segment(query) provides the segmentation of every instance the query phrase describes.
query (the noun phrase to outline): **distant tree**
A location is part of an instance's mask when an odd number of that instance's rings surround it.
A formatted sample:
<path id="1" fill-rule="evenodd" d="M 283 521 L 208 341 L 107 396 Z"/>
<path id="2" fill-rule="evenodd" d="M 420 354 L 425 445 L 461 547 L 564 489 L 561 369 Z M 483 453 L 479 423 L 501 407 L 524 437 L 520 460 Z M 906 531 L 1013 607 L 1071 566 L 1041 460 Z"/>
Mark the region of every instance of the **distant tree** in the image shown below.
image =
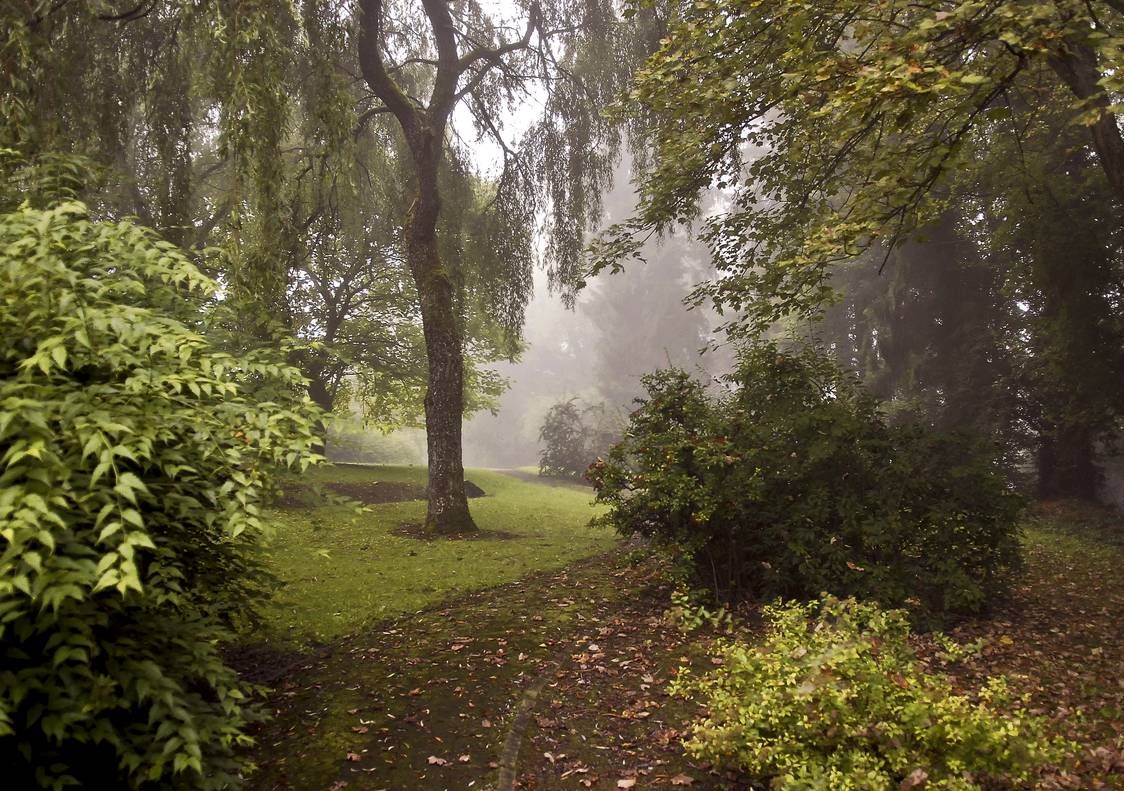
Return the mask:
<path id="1" fill-rule="evenodd" d="M 885 274 L 880 276 L 878 257 L 870 254 L 832 268 L 832 283 L 840 298 L 813 332 L 833 346 L 842 362 L 860 372 L 871 391 L 942 426 L 965 428 L 1003 442 L 1009 464 L 1035 462 L 1040 495 L 1093 498 L 1099 488 L 1098 449 L 1111 439 L 1124 412 L 1124 397 L 1116 384 L 1124 374 L 1124 331 L 1118 299 L 1124 285 L 1124 232 L 1104 215 L 1113 193 L 1101 167 L 1080 147 L 1086 131 L 1072 126 L 1062 101 L 1024 97 L 1007 112 L 987 121 L 967 141 L 977 165 L 943 185 L 952 195 L 941 217 L 891 253 Z M 1047 75 L 1034 87 L 1045 97 L 1057 97 L 1065 88 Z"/>
<path id="2" fill-rule="evenodd" d="M 582 479 L 591 464 L 615 442 L 619 433 L 618 427 L 614 426 L 609 413 L 604 404 L 582 405 L 576 397 L 556 402 L 548 411 L 543 420 L 539 437 L 541 448 L 539 470 L 541 476 Z"/>

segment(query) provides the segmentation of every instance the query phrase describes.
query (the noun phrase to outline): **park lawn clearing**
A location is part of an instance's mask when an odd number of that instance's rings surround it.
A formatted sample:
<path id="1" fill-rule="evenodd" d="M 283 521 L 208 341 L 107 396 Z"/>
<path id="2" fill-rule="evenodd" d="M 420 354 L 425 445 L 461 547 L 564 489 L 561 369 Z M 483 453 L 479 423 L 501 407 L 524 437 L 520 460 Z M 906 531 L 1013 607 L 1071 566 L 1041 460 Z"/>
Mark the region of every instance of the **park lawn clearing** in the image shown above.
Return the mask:
<path id="1" fill-rule="evenodd" d="M 267 549 L 269 569 L 283 584 L 265 615 L 264 638 L 298 647 L 329 641 L 365 625 L 426 608 L 461 593 L 510 582 L 536 570 L 555 569 L 606 550 L 618 540 L 609 530 L 588 525 L 596 511 L 589 488 L 554 486 L 486 470 L 469 470 L 465 476 L 483 489 L 487 496 L 472 499 L 469 506 L 482 534 L 466 539 L 421 540 L 401 533 L 404 525 L 419 525 L 425 517 L 425 502 L 420 500 L 375 504 L 358 514 L 353 508 L 328 505 L 273 510 L 267 517 L 274 530 Z M 425 487 L 426 468 L 411 466 L 330 465 L 308 471 L 301 484 L 358 486 L 375 482 Z"/>
<path id="2" fill-rule="evenodd" d="M 273 718 L 259 730 L 253 756 L 262 770 L 250 778 L 249 788 L 273 791 L 498 789 L 505 768 L 511 767 L 515 788 L 528 789 L 745 789 L 746 778 L 685 757 L 681 743 L 699 710 L 694 703 L 668 695 L 667 685 L 681 665 L 703 670 L 711 663 L 713 631 L 683 632 L 668 615 L 670 589 L 662 568 L 642 546 L 612 546 L 604 553 L 459 595 L 418 612 L 405 612 L 298 657 L 275 682 L 269 705 Z M 1120 628 L 1124 607 L 1124 530 L 1102 513 L 1053 504 L 1035 509 L 1026 530 L 1027 572 L 1010 596 L 988 616 L 964 621 L 949 631 L 958 642 L 984 641 L 975 660 L 941 668 L 965 689 L 978 689 L 986 676 L 1007 673 L 1034 711 L 1052 721 L 1052 731 L 1078 744 L 1073 761 L 1042 776 L 1035 789 L 1124 789 L 1124 635 Z M 756 640 L 752 610 L 737 629 L 743 639 Z M 935 662 L 930 637 L 917 635 L 920 654 Z M 559 489 L 530 484 L 538 497 L 556 497 Z M 472 552 L 481 542 L 444 542 Z M 485 475 L 472 477 L 490 492 Z M 420 562 L 407 553 L 402 563 Z"/>

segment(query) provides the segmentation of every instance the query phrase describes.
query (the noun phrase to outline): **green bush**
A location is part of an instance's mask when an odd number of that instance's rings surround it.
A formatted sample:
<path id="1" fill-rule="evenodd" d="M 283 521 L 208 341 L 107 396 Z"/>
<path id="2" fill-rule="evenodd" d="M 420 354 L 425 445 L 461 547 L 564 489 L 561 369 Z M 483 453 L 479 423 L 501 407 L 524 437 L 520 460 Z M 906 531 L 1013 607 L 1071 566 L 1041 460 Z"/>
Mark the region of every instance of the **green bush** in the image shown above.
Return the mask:
<path id="1" fill-rule="evenodd" d="M 623 533 L 650 536 L 676 553 L 689 573 L 723 601 L 735 601 L 756 596 L 810 598 L 823 592 L 872 598 L 886 604 L 916 603 L 935 613 L 976 612 L 1003 589 L 1018 563 L 1018 499 L 1008 490 L 994 460 L 966 436 L 939 435 L 922 425 L 890 425 L 856 379 L 810 348 L 787 352 L 770 343 L 759 343 L 741 351 L 738 367 L 714 396 L 680 370 L 665 370 L 646 376 L 647 397 L 631 417 L 624 439 L 589 471 L 601 501 L 610 507 L 603 520 Z"/>
<path id="2" fill-rule="evenodd" d="M 695 757 L 739 770 L 776 791 L 895 791 L 915 788 L 930 791 L 976 791 L 1028 780 L 1039 767 L 1062 759 L 1066 745 L 1045 736 L 1044 722 L 1015 707 L 1002 678 L 990 681 L 973 700 L 955 693 L 947 677 L 926 673 L 907 643 L 909 628 L 904 611 L 881 611 L 878 606 L 828 598 L 823 603 L 775 605 L 765 609 L 770 631 L 759 647 L 727 642 L 718 650 L 722 666 L 699 679 L 682 674 L 674 686 L 678 693 L 699 697 L 709 714 L 692 726 L 686 748 Z"/>
<path id="3" fill-rule="evenodd" d="M 254 714 L 246 688 L 217 652 L 238 619 L 249 616 L 263 588 L 255 547 L 263 528 L 258 509 L 276 471 L 309 463 L 313 418 L 298 372 L 262 353 L 234 357 L 217 349 L 204 332 L 202 307 L 215 288 L 177 249 L 131 223 L 90 222 L 81 203 L 68 203 L 42 212 L 25 207 L 0 217 L 0 561 L 0 765 L 9 788 L 229 788 L 248 767 L 235 753 Z"/>

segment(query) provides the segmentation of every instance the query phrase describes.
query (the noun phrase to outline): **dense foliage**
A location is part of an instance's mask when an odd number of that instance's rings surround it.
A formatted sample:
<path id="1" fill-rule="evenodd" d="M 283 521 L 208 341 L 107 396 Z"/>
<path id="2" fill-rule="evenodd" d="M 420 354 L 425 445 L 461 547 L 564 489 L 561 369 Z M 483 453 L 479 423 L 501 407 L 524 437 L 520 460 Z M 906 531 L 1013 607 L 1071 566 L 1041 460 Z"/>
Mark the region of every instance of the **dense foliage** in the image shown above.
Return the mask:
<path id="1" fill-rule="evenodd" d="M 686 747 L 696 757 L 735 768 L 779 791 L 877 791 L 918 789 L 973 791 L 1031 779 L 1038 768 L 1062 757 L 1062 745 L 1045 737 L 1045 723 L 1015 706 L 1002 678 L 993 678 L 973 699 L 954 692 L 951 682 L 939 673 L 927 673 L 908 644 L 909 624 L 903 611 L 883 611 L 872 605 L 828 598 L 822 603 L 775 605 L 766 609 L 769 633 L 761 645 L 727 643 L 720 649 L 721 667 L 700 678 L 679 677 L 678 690 L 698 695 L 709 713 L 694 725 Z"/>
<path id="2" fill-rule="evenodd" d="M 246 725 L 254 716 L 247 689 L 217 653 L 235 623 L 251 615 L 265 583 L 254 552 L 263 527 L 259 511 L 275 470 L 309 464 L 314 415 L 298 371 L 278 361 L 276 352 L 230 355 L 209 338 L 203 307 L 216 289 L 176 247 L 132 223 L 93 222 L 79 203 L 64 203 L 44 211 L 23 207 L 0 217 L 0 528 L 0 761 L 12 788 L 229 788 L 247 767 L 234 750 L 247 742 Z"/>
<path id="3" fill-rule="evenodd" d="M 978 433 L 1002 444 L 1008 459 L 1037 476 L 1039 496 L 1103 498 L 1099 462 L 1113 456 L 1124 426 L 1124 403 L 1117 382 L 1124 367 L 1120 296 L 1124 273 L 1124 141 L 1120 101 L 1124 5 L 1117 0 L 926 0 L 904 4 L 871 0 L 716 2 L 671 2 L 669 31 L 638 75 L 627 114 L 638 122 L 634 137 L 650 155 L 637 174 L 640 198 L 635 215 L 601 236 L 595 267 L 615 267 L 639 251 L 651 232 L 698 219 L 718 275 L 694 291 L 693 300 L 723 307 L 733 333 L 756 334 L 779 321 L 818 334 L 882 397 L 919 410 L 936 423 Z M 827 308 L 827 322 L 819 328 L 804 322 Z M 716 187 L 723 200 L 707 208 Z"/>
<path id="4" fill-rule="evenodd" d="M 1100 166 L 1079 148 L 1086 131 L 1072 126 L 1064 113 L 1022 109 L 983 124 L 985 133 L 971 143 L 976 167 L 945 187 L 951 204 L 913 240 L 892 253 L 881 276 L 878 269 L 882 255 L 868 255 L 832 267 L 832 285 L 841 297 L 814 331 L 879 396 L 913 408 L 941 426 L 965 428 L 1002 444 L 1006 456 L 1027 470 L 1035 464 L 1039 496 L 1094 498 L 1100 489 L 1098 462 L 1124 418 L 1124 392 L 1116 385 L 1124 375 L 1124 316 L 1119 299 L 1124 290 L 1124 225 L 1105 216 L 1113 196 Z M 1044 79 L 1034 93 L 1034 100 L 1064 108 L 1064 91 Z"/>
<path id="5" fill-rule="evenodd" d="M 635 113 L 645 121 L 653 160 L 640 178 L 641 200 L 636 218 L 603 238 L 604 266 L 635 250 L 647 230 L 697 216 L 699 192 L 714 185 L 730 189 L 726 207 L 707 216 L 705 234 L 724 277 L 699 293 L 741 312 L 734 322 L 749 330 L 763 329 L 784 314 L 814 314 L 830 291 L 829 265 L 872 248 L 884 255 L 953 201 L 946 178 L 976 167 L 970 142 L 977 134 L 1018 140 L 1025 130 L 1020 123 L 998 131 L 987 128 L 1025 107 L 1032 114 L 1060 114 L 1083 131 L 1079 147 L 1060 136 L 1052 144 L 1096 159 L 1115 196 L 1100 208 L 1103 218 L 1114 217 L 1124 199 L 1124 142 L 1118 125 L 1124 7 L 1117 1 L 936 0 L 904 4 L 871 0 L 763 1 L 720 0 L 677 4 L 669 33 L 638 75 L 633 93 Z M 1041 91 L 1041 84 L 1061 84 L 1061 95 Z"/>
<path id="6" fill-rule="evenodd" d="M 1017 503 L 990 457 L 965 437 L 942 435 L 921 424 L 888 422 L 855 378 L 810 347 L 787 351 L 765 342 L 745 347 L 722 392 L 713 396 L 681 370 L 658 371 L 644 379 L 649 394 L 632 416 L 623 440 L 590 470 L 600 500 L 611 508 L 603 519 L 623 533 L 650 536 L 672 548 L 697 580 L 724 601 L 757 596 L 814 597 L 822 591 L 868 597 L 894 605 L 912 601 L 935 613 L 980 611 L 1005 585 L 1009 572 L 1018 565 Z"/>
<path id="7" fill-rule="evenodd" d="M 557 402 L 551 406 L 544 417 L 539 436 L 541 450 L 539 472 L 542 476 L 580 479 L 584 477 L 589 467 L 599 455 L 607 451 L 616 438 L 604 404 L 582 406 L 575 397 Z"/>
<path id="8" fill-rule="evenodd" d="M 72 0 L 44 3 L 33 0 L 0 8 L 0 107 L 7 111 L 0 142 L 30 155 L 51 151 L 86 154 L 107 170 L 106 188 L 93 197 L 112 216 L 134 216 L 181 245 L 222 245 L 226 297 L 240 303 L 239 330 L 261 339 L 277 330 L 310 342 L 293 360 L 309 379 L 312 397 L 323 408 L 361 404 L 380 426 L 418 423 L 424 411 L 428 439 L 430 527 L 448 533 L 472 528 L 463 482 L 461 423 L 465 412 L 488 406 L 505 383 L 484 369 L 487 363 L 516 357 L 536 258 L 542 253 L 553 280 L 569 294 L 581 284 L 585 232 L 601 217 L 600 193 L 608 183 L 620 141 L 616 125 L 600 111 L 625 93 L 632 69 L 651 47 L 613 0 L 511 4 L 497 8 L 421 0 L 259 0 L 237 3 L 145 3 L 129 8 Z M 500 156 L 500 167 L 485 177 L 473 138 Z M 512 112 L 532 123 L 510 125 Z"/>

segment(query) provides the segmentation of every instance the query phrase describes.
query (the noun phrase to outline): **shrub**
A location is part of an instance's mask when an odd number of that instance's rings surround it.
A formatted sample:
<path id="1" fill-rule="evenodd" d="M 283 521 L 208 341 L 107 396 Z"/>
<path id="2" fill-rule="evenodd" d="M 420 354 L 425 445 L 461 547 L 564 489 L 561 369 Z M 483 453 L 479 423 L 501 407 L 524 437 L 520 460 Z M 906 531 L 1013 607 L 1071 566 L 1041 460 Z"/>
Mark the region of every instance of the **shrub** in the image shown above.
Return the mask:
<path id="1" fill-rule="evenodd" d="M 203 332 L 201 306 L 214 287 L 178 250 L 133 224 L 91 222 L 80 204 L 70 203 L 40 212 L 26 207 L 0 217 L 0 467 L 0 763 L 11 788 L 229 788 L 248 766 L 235 752 L 254 713 L 248 690 L 221 660 L 217 649 L 238 619 L 249 616 L 263 586 L 254 548 L 262 528 L 259 507 L 276 469 L 307 465 L 313 440 L 311 414 L 298 372 L 262 353 L 234 357 L 218 350 Z"/>
<path id="2" fill-rule="evenodd" d="M 612 444 L 616 435 L 612 427 L 604 405 L 599 404 L 582 407 L 575 397 L 555 403 L 548 411 L 540 430 L 539 440 L 542 445 L 539 468 L 541 476 L 580 479 L 584 476 L 592 462 Z"/>
<path id="3" fill-rule="evenodd" d="M 977 701 L 955 694 L 947 677 L 926 673 L 907 643 L 909 626 L 903 611 L 883 611 L 874 605 L 828 598 L 822 603 L 767 606 L 768 635 L 758 647 L 726 642 L 719 650 L 722 666 L 699 679 L 683 673 L 675 684 L 676 692 L 699 696 L 709 714 L 692 726 L 686 748 L 695 757 L 737 769 L 777 791 L 885 791 L 916 788 L 931 791 L 967 791 L 1027 780 L 1039 767 L 1062 759 L 1065 745 L 1045 737 L 1044 722 L 1013 706 L 1004 679 L 994 679 L 978 693 Z"/>
<path id="4" fill-rule="evenodd" d="M 810 599 L 822 591 L 872 598 L 893 606 L 913 601 L 936 613 L 979 611 L 1004 587 L 1018 562 L 1018 499 L 1010 493 L 990 456 L 965 436 L 939 435 L 923 425 L 889 425 L 858 381 L 810 348 L 787 352 L 768 342 L 742 350 L 737 368 L 716 396 L 680 370 L 659 371 L 644 378 L 647 396 L 632 415 L 623 440 L 589 471 L 600 501 L 610 506 L 603 520 L 623 533 L 650 536 L 673 550 L 696 581 L 727 602 L 761 595 Z"/>

